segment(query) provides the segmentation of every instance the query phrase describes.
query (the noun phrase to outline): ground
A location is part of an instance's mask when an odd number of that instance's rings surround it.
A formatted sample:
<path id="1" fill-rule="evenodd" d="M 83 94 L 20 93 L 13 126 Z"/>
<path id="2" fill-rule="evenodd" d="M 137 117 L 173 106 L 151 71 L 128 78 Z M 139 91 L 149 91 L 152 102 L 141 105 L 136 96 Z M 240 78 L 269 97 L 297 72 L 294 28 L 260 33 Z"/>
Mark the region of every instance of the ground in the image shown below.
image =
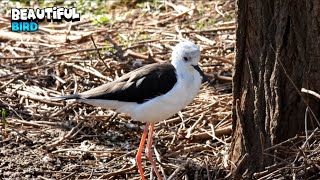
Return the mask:
<path id="1" fill-rule="evenodd" d="M 80 22 L 66 23 L 40 23 L 40 29 L 35 33 L 14 33 L 10 31 L 10 7 L 17 5 L 11 2 L 2 2 L 0 38 L 0 105 L 3 114 L 0 129 L 0 179 L 9 179 L 140 179 L 134 159 L 144 126 L 143 123 L 131 121 L 127 115 L 82 104 L 49 101 L 45 98 L 84 91 L 110 81 L 136 68 L 146 64 L 170 61 L 171 48 L 180 40 L 190 40 L 200 45 L 202 56 L 200 65 L 212 82 L 203 84 L 198 96 L 193 102 L 178 114 L 167 120 L 156 124 L 154 142 L 155 157 L 163 175 L 170 179 L 224 179 L 228 177 L 230 164 L 227 159 L 231 133 L 231 84 L 235 45 L 235 1 L 187 2 L 172 3 L 159 1 L 139 3 L 111 4 L 100 2 L 92 5 L 90 0 L 77 5 L 82 17 Z M 144 156 L 143 165 L 146 177 L 153 176 L 150 165 Z M 32 7 L 46 5 L 32 2 L 21 5 Z"/>

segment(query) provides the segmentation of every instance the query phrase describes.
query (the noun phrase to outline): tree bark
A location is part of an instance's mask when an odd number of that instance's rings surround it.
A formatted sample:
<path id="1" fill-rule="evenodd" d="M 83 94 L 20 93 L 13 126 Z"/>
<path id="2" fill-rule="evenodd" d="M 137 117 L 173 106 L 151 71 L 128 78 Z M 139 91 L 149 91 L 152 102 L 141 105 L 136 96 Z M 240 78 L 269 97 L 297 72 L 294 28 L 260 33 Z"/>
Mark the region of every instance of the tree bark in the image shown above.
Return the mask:
<path id="1" fill-rule="evenodd" d="M 273 151 L 265 151 L 265 149 L 285 140 L 304 130 L 305 122 L 309 129 L 313 129 L 319 125 L 318 121 L 320 113 L 320 102 L 312 96 L 300 93 L 301 87 L 320 93 L 320 0 L 237 0 L 237 19 L 238 25 L 237 32 L 236 55 L 235 70 L 233 78 L 233 127 L 234 131 L 230 154 L 230 160 L 235 165 L 232 169 L 235 178 L 251 178 L 252 174 L 275 162 L 275 159 L 264 153 L 280 156 Z M 305 121 L 305 114 L 307 106 L 311 109 L 315 116 L 309 114 Z"/>

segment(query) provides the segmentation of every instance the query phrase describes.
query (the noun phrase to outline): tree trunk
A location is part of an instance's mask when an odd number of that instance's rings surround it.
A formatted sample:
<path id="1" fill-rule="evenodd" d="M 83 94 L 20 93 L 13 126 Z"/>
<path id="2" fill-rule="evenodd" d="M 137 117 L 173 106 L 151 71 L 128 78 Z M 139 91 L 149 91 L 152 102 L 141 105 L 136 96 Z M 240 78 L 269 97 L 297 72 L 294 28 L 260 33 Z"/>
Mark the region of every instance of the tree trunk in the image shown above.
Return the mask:
<path id="1" fill-rule="evenodd" d="M 320 112 L 320 102 L 310 95 L 300 95 L 301 87 L 320 93 L 320 0 L 237 0 L 237 20 L 238 24 L 237 35 L 235 70 L 233 80 L 233 127 L 234 131 L 230 154 L 230 160 L 235 165 L 232 169 L 235 178 L 251 178 L 252 174 L 277 161 L 264 153 L 278 156 L 280 155 L 265 149 L 285 140 L 304 130 L 305 122 L 310 130 L 319 127 L 318 121 Z M 315 116 L 309 115 L 305 121 L 305 113 L 308 105 Z"/>

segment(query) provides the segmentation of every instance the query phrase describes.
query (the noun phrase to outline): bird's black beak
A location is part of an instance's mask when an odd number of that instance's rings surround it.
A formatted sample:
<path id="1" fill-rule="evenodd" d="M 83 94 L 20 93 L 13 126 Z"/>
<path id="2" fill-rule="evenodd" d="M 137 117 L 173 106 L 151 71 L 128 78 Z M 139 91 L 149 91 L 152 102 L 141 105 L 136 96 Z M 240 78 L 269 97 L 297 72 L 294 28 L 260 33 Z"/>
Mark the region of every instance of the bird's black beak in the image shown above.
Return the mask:
<path id="1" fill-rule="evenodd" d="M 210 83 L 210 80 L 208 78 L 200 68 L 198 65 L 192 65 L 195 69 L 196 70 L 200 73 L 199 74 L 203 77 L 202 80 L 204 83 L 206 81 Z"/>

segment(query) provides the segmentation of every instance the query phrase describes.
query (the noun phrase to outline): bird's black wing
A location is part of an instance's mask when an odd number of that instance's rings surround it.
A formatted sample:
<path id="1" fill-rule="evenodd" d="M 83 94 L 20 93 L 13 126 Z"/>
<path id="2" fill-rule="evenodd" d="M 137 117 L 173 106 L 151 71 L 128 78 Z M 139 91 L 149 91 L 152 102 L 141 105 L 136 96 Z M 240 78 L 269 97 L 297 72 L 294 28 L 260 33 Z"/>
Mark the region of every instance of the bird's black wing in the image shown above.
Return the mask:
<path id="1" fill-rule="evenodd" d="M 142 103 L 147 101 L 155 97 L 166 93 L 171 90 L 177 81 L 174 65 L 167 63 L 161 64 L 153 64 L 144 66 L 136 70 L 124 75 L 118 79 L 114 81 L 79 94 L 80 95 L 71 95 L 70 97 L 77 99 L 95 99 L 116 100 L 121 101 Z"/>

